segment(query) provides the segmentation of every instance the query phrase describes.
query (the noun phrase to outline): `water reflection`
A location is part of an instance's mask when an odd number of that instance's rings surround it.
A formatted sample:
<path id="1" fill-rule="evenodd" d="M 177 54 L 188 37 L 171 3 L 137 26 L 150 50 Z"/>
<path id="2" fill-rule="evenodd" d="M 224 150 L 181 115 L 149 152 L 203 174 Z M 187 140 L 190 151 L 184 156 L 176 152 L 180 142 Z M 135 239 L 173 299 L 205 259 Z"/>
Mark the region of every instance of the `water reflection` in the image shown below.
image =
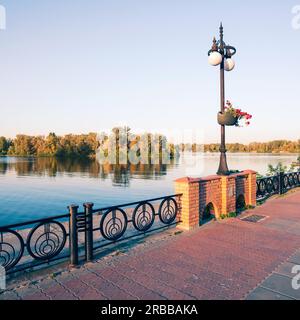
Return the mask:
<path id="1" fill-rule="evenodd" d="M 120 186 L 128 186 L 131 179 L 137 177 L 141 179 L 155 180 L 159 179 L 163 176 L 167 175 L 167 170 L 172 168 L 178 164 L 178 161 L 172 159 L 169 165 L 163 164 L 139 164 L 135 165 L 129 164 L 121 164 L 117 165 L 105 164 L 100 164 L 96 160 L 88 159 L 70 159 L 44 158 L 17 158 L 9 157 L 0 159 L 0 174 L 5 175 L 9 173 L 12 173 L 19 177 L 26 176 L 51 177 L 75 175 L 84 176 L 91 178 L 99 178 L 104 180 L 111 179 L 113 185 Z"/>
<path id="2" fill-rule="evenodd" d="M 186 153 L 181 155 L 180 159 L 173 161 L 169 164 L 147 165 L 101 165 L 93 160 L 37 158 L 0 157 L 0 225 L 4 225 L 66 213 L 69 205 L 73 203 L 81 205 L 85 202 L 94 202 L 96 207 L 103 207 L 168 195 L 174 193 L 174 180 L 184 176 L 203 176 L 215 173 L 219 160 L 219 154 Z M 249 168 L 265 174 L 268 164 L 276 165 L 279 161 L 288 166 L 297 159 L 297 155 L 282 155 L 228 154 L 228 162 L 231 169 L 243 170 Z"/>

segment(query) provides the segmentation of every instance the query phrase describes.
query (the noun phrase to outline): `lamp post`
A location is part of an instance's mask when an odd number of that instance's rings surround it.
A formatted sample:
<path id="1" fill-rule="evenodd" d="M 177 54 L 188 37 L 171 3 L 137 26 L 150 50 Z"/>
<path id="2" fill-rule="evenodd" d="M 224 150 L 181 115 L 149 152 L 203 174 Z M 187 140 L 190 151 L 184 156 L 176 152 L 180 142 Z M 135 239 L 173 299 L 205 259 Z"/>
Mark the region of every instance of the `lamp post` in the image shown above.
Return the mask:
<path id="1" fill-rule="evenodd" d="M 208 53 L 209 59 L 209 63 L 214 66 L 220 65 L 220 110 L 223 114 L 225 110 L 225 70 L 230 71 L 234 69 L 235 63 L 232 57 L 236 52 L 236 50 L 233 46 L 226 45 L 223 39 L 223 27 L 221 22 L 219 30 L 220 34 L 220 38 L 217 42 L 216 38 L 213 39 L 213 44 L 211 49 Z M 221 125 L 221 134 L 220 159 L 219 168 L 217 174 L 220 175 L 229 175 L 230 173 L 227 163 L 226 155 L 225 132 L 225 125 Z"/>

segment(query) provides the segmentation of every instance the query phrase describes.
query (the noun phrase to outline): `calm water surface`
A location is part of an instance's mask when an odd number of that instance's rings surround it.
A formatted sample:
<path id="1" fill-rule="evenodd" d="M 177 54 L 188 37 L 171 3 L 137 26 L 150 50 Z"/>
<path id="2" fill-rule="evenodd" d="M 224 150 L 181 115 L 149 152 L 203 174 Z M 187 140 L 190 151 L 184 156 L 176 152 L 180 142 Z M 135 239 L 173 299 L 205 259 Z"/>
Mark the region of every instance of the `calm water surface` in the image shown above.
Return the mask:
<path id="1" fill-rule="evenodd" d="M 80 205 L 85 202 L 94 202 L 96 207 L 113 205 L 150 198 L 163 196 L 174 193 L 173 180 L 183 176 L 203 176 L 216 173 L 219 160 L 219 154 L 184 153 L 179 160 L 167 165 L 111 166 L 101 166 L 96 161 L 60 160 L 45 158 L 34 159 L 28 158 L 0 157 L 0 226 L 14 223 L 23 222 L 27 220 L 67 213 L 67 206 L 74 203 Z M 276 165 L 279 161 L 288 166 L 297 159 L 297 155 L 242 154 L 228 154 L 228 162 L 230 169 L 252 169 L 264 174 L 267 170 L 267 164 Z"/>

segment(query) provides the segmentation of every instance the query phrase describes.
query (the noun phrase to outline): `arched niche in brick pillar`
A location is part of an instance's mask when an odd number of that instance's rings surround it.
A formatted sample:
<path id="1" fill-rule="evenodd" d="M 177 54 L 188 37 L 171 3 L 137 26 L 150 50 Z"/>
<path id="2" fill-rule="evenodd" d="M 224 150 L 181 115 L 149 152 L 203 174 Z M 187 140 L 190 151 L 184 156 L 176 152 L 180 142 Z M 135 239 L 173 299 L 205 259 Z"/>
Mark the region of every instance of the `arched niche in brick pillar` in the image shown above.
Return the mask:
<path id="1" fill-rule="evenodd" d="M 236 212 L 238 213 L 244 210 L 246 206 L 245 194 L 242 193 L 240 194 L 236 197 Z"/>
<path id="2" fill-rule="evenodd" d="M 199 213 L 199 225 L 202 225 L 214 219 L 217 219 L 218 213 L 216 205 L 212 202 L 209 202 L 205 207 L 203 211 Z"/>
<path id="3" fill-rule="evenodd" d="M 246 194 L 248 190 L 247 185 L 247 180 L 248 176 L 246 175 L 238 175 L 236 178 L 236 209 L 237 213 L 243 210 L 246 205 Z"/>

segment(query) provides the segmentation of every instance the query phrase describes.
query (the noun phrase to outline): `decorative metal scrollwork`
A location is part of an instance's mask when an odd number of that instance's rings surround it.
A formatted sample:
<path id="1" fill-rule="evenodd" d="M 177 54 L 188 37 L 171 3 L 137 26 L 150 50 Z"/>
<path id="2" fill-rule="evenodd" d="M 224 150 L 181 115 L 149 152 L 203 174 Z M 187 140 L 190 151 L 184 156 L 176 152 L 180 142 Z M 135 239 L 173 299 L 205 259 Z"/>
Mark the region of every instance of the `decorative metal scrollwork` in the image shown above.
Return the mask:
<path id="1" fill-rule="evenodd" d="M 274 187 L 273 180 L 272 178 L 268 178 L 266 181 L 266 190 L 269 194 L 273 192 L 274 191 Z"/>
<path id="2" fill-rule="evenodd" d="M 161 202 L 159 209 L 159 217 L 162 223 L 167 224 L 171 224 L 176 218 L 178 211 L 178 206 L 176 201 L 172 198 L 167 198 Z"/>
<path id="3" fill-rule="evenodd" d="M 279 178 L 276 176 L 272 176 L 274 177 L 263 178 L 257 181 L 257 197 L 261 196 L 270 195 L 274 194 L 279 192 Z"/>
<path id="4" fill-rule="evenodd" d="M 8 230 L 0 230 L 0 266 L 4 267 L 6 271 L 12 268 L 19 262 L 23 255 L 24 251 L 24 242 L 22 238 L 19 233 L 15 232 L 17 231 L 6 229 Z"/>
<path id="5" fill-rule="evenodd" d="M 139 231 L 145 232 L 146 231 L 153 225 L 155 218 L 155 211 L 153 206 L 149 202 L 145 202 L 140 204 L 135 208 L 135 209 L 133 213 L 133 219 L 132 217 L 134 227 Z"/>
<path id="6" fill-rule="evenodd" d="M 270 177 L 264 177 L 259 179 L 256 183 L 257 187 L 256 194 L 257 198 L 260 198 L 265 196 L 269 196 L 275 194 L 280 194 L 285 192 L 300 185 L 300 172 L 290 172 L 292 173 L 283 174 L 283 173 Z"/>
<path id="7" fill-rule="evenodd" d="M 27 248 L 28 252 L 34 259 L 41 260 L 49 260 L 54 257 L 58 255 L 63 249 L 65 245 L 67 236 L 65 228 L 61 223 L 54 221 L 49 221 L 40 223 L 33 228 L 28 235 L 27 240 Z"/>
<path id="8" fill-rule="evenodd" d="M 278 192 L 279 190 L 279 178 L 275 176 L 275 177 L 272 178 L 273 182 L 273 191 Z"/>
<path id="9" fill-rule="evenodd" d="M 293 174 L 289 174 L 288 177 L 289 186 L 292 187 L 294 184 Z"/>
<path id="10" fill-rule="evenodd" d="M 122 209 L 118 208 L 112 208 L 104 214 L 101 220 L 100 225 L 100 231 L 103 237 L 108 240 L 113 241 L 115 241 L 123 236 L 127 228 L 128 221 L 126 213 Z"/>
<path id="11" fill-rule="evenodd" d="M 264 195 L 266 190 L 266 184 L 265 179 L 263 179 L 259 181 L 258 186 L 259 193 L 260 195 Z"/>
<path id="12" fill-rule="evenodd" d="M 289 184 L 289 179 L 287 175 L 286 174 L 283 178 L 283 186 L 285 189 L 288 188 Z"/>
<path id="13" fill-rule="evenodd" d="M 256 181 L 256 197 L 258 198 L 260 194 L 259 187 L 259 181 Z"/>
<path id="14" fill-rule="evenodd" d="M 297 173 L 294 173 L 293 176 L 293 181 L 295 187 L 298 183 L 298 177 Z"/>

